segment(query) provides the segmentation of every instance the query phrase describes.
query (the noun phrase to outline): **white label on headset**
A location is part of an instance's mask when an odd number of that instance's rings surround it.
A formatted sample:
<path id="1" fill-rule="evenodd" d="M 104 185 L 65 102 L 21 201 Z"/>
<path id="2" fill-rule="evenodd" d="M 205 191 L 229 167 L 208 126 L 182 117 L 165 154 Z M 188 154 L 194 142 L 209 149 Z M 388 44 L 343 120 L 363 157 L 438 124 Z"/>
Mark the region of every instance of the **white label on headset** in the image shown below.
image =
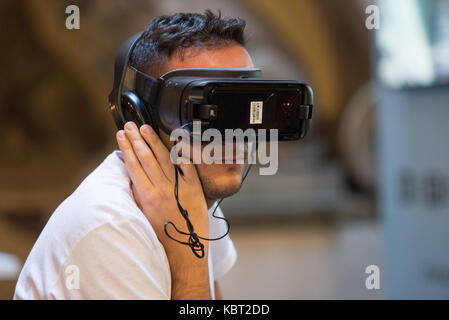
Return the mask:
<path id="1" fill-rule="evenodd" d="M 251 101 L 250 106 L 250 124 L 262 124 L 262 117 L 263 105 L 263 101 Z"/>

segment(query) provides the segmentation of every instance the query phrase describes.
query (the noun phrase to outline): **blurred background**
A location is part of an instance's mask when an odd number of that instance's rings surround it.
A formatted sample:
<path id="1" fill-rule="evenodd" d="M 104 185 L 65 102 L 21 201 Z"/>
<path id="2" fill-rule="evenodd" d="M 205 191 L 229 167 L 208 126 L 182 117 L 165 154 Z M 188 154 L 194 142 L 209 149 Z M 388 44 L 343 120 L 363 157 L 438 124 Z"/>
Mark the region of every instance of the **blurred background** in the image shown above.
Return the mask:
<path id="1" fill-rule="evenodd" d="M 312 128 L 305 141 L 279 144 L 279 170 L 275 176 L 258 176 L 258 168 L 253 168 L 240 193 L 222 202 L 222 209 L 231 222 L 231 235 L 238 252 L 237 264 L 220 282 L 225 299 L 368 299 L 449 298 L 449 97 L 449 0 L 393 0 L 374 1 L 352 0 L 206 0 L 69 0 L 0 1 L 1 40 L 0 137 L 2 148 L 0 162 L 0 299 L 11 299 L 18 274 L 39 233 L 54 210 L 116 146 L 114 124 L 107 108 L 107 97 L 112 85 L 114 56 L 122 42 L 145 27 L 154 16 L 179 12 L 203 12 L 207 7 L 228 17 L 239 17 L 247 20 L 248 49 L 256 66 L 263 69 L 265 76 L 300 80 L 311 85 L 316 93 Z M 80 8 L 80 30 L 67 30 L 65 8 L 72 3 Z M 379 267 L 380 289 L 367 289 L 367 268 L 370 264 Z"/>

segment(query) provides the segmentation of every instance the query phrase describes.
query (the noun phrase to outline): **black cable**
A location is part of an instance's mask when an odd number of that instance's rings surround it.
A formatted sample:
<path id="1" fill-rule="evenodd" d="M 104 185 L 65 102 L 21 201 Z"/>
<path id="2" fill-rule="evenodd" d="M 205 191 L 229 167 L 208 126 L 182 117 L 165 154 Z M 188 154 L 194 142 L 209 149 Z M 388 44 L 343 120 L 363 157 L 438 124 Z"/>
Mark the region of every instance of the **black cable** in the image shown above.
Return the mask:
<path id="1" fill-rule="evenodd" d="M 183 217 L 186 221 L 187 228 L 189 232 L 184 232 L 178 229 L 174 223 L 170 221 L 167 221 L 164 226 L 164 230 L 167 236 L 171 239 L 181 244 L 189 246 L 194 254 L 199 258 L 204 258 L 204 246 L 200 240 L 210 241 L 214 241 L 219 240 L 223 238 L 229 234 L 230 226 L 229 222 L 226 218 L 217 216 L 216 217 L 215 212 L 223 199 L 220 199 L 212 213 L 212 217 L 226 221 L 227 229 L 224 235 L 213 239 L 209 238 L 202 237 L 194 232 L 194 228 L 190 220 L 188 215 L 188 211 L 183 208 L 179 201 L 178 192 L 178 166 L 175 162 L 174 166 L 175 172 L 175 178 L 174 195 L 177 202 L 178 209 Z M 178 233 L 184 235 L 190 236 L 188 242 L 184 242 L 176 239 L 169 234 L 167 228 L 169 224 L 173 226 Z M 241 185 L 244 182 L 253 164 L 249 164 L 246 172 L 242 179 Z"/>

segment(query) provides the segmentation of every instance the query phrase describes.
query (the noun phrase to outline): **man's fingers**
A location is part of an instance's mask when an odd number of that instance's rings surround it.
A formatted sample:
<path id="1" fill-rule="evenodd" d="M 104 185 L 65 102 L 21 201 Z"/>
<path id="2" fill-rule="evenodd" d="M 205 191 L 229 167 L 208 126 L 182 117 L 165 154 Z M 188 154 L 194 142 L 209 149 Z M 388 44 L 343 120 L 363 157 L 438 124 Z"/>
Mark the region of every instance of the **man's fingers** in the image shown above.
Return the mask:
<path id="1" fill-rule="evenodd" d="M 152 151 L 140 134 L 140 133 L 135 123 L 131 122 L 127 122 L 125 125 L 125 132 L 127 137 L 131 144 L 135 154 L 146 174 L 153 184 L 154 185 L 160 185 L 166 182 L 167 180 L 161 168 Z"/>
<path id="2" fill-rule="evenodd" d="M 153 153 L 156 158 L 166 177 L 172 182 L 174 178 L 174 168 L 170 158 L 170 154 L 168 149 L 163 143 L 160 138 L 150 125 L 146 124 L 140 127 L 140 132 L 144 139 L 150 146 L 153 152 Z"/>
<path id="3" fill-rule="evenodd" d="M 150 187 L 153 187 L 151 182 L 146 175 L 138 159 L 134 152 L 132 147 L 123 130 L 119 130 L 116 135 L 117 141 L 123 157 L 129 175 L 131 179 L 133 184 L 140 190 L 146 190 Z"/>
<path id="4" fill-rule="evenodd" d="M 153 185 L 159 185 L 168 181 L 174 181 L 174 170 L 169 151 L 167 149 L 156 133 L 152 129 L 149 125 L 144 125 L 138 130 L 136 125 L 132 122 L 127 122 L 125 125 L 126 142 L 122 142 L 122 145 L 127 142 L 127 148 L 130 149 L 128 158 L 131 166 L 136 167 L 136 159 L 142 170 L 135 169 L 135 172 L 143 172 L 151 181 Z M 182 173 L 180 180 L 189 183 L 200 183 L 195 165 L 188 159 L 184 158 L 178 166 Z M 135 184 L 138 188 L 138 183 Z"/>

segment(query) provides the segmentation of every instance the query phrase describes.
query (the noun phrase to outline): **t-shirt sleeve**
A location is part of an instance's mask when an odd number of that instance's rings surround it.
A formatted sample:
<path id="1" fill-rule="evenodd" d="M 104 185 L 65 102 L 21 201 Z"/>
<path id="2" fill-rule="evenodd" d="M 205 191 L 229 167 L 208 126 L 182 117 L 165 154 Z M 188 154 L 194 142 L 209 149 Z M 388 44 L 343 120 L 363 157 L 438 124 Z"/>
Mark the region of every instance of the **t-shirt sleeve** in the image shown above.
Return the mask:
<path id="1" fill-rule="evenodd" d="M 237 257 L 237 253 L 233 243 L 228 233 L 228 235 L 222 239 L 210 242 L 214 278 L 215 282 L 225 275 L 234 265 L 236 261 Z M 225 220 L 213 218 L 211 214 L 209 215 L 210 223 L 210 238 L 216 238 L 220 237 L 227 232 L 227 229 Z M 215 215 L 220 217 L 224 217 L 223 213 L 219 207 L 218 207 L 215 213 Z"/>
<path id="2" fill-rule="evenodd" d="M 169 300 L 171 295 L 171 282 L 169 268 L 166 257 L 139 224 L 126 220 L 121 223 L 107 223 L 93 230 L 83 237 L 71 252 L 63 266 L 53 289 L 55 299 L 146 299 Z"/>

